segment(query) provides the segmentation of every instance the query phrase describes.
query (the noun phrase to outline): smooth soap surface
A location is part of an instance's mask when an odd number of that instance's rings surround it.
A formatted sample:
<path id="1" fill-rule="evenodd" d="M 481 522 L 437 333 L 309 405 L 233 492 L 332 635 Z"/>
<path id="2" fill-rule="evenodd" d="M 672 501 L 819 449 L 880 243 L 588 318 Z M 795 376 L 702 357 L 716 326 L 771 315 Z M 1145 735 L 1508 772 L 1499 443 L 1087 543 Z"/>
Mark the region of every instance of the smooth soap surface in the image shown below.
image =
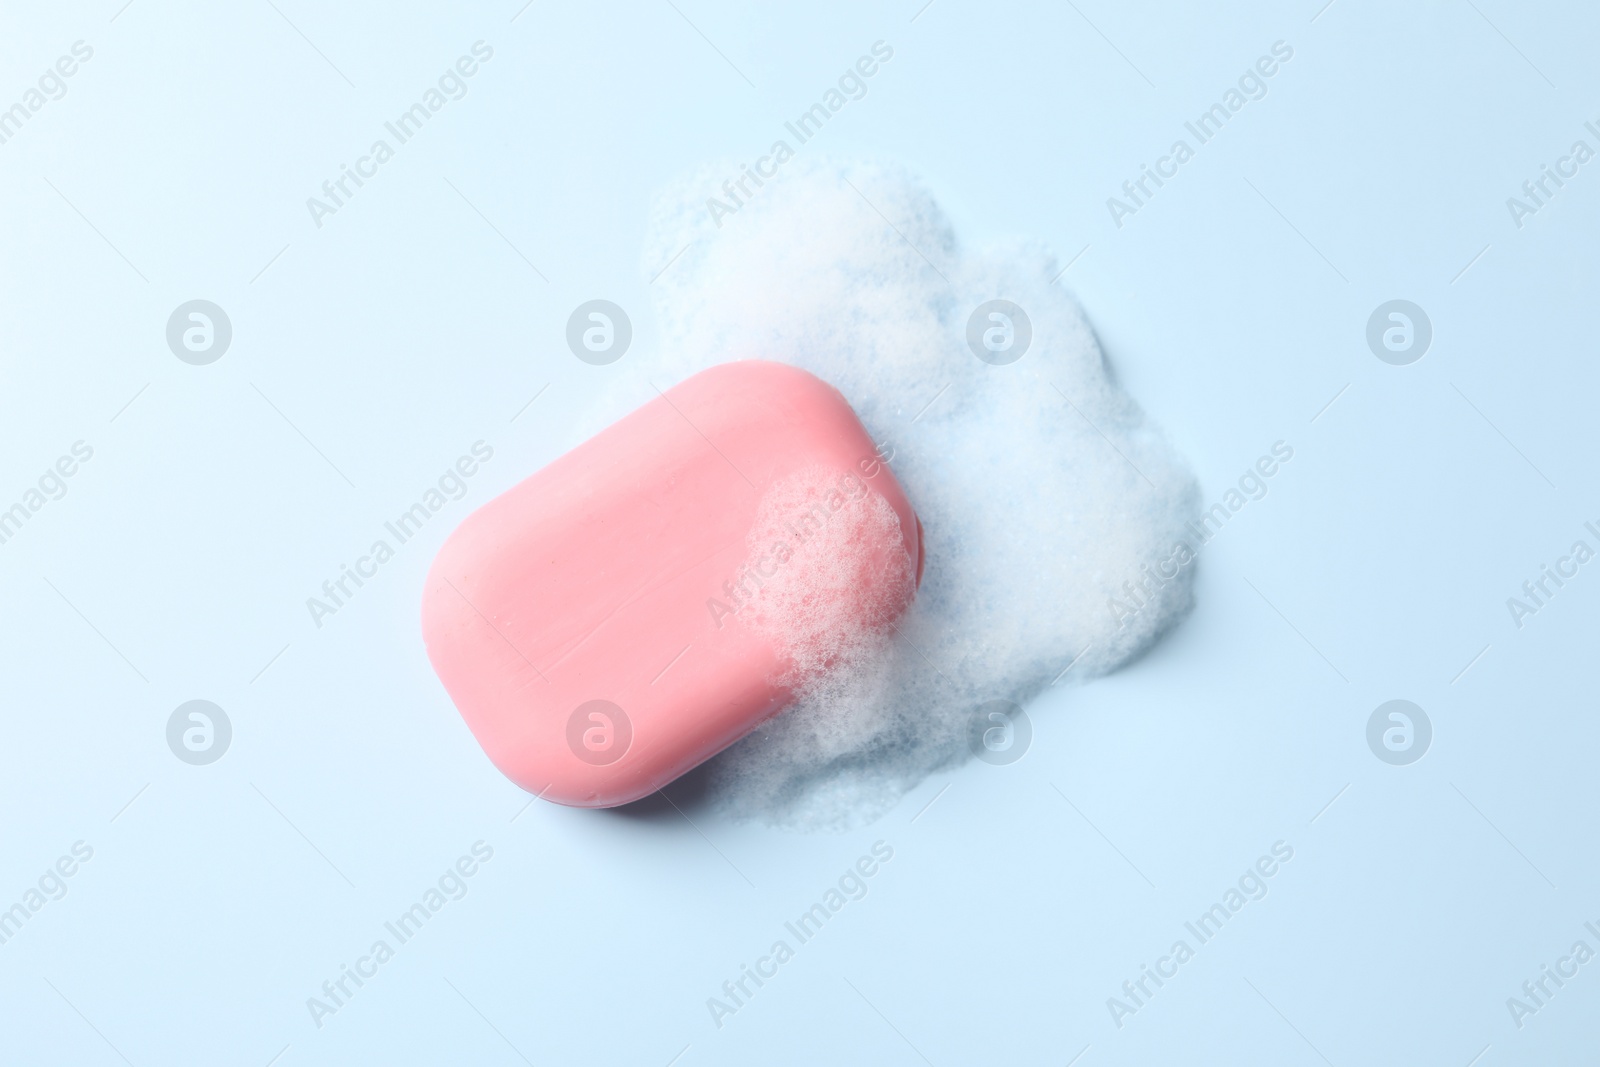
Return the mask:
<path id="1" fill-rule="evenodd" d="M 470 729 L 495 765 L 525 790 L 566 805 L 606 808 L 644 797 L 749 733 L 861 641 L 887 631 L 909 602 L 921 577 L 921 534 L 911 504 L 839 391 L 804 370 L 750 359 L 712 367 L 670 389 L 472 513 L 442 546 L 426 581 L 421 621 L 430 660 Z"/>

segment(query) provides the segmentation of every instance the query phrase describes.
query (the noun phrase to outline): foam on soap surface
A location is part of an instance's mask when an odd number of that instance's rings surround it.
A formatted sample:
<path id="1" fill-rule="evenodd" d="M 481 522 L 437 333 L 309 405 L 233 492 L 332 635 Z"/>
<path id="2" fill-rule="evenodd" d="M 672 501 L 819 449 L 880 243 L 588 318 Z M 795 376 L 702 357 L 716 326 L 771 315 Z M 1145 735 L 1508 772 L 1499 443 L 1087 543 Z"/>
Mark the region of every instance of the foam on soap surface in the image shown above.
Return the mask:
<path id="1" fill-rule="evenodd" d="M 892 626 L 915 591 L 915 565 L 906 552 L 899 517 L 887 501 L 867 489 L 866 482 L 852 470 L 844 474 L 810 466 L 776 482 L 764 493 L 747 541 L 747 559 L 770 561 L 766 568 L 749 567 L 758 579 L 767 568 L 773 572 L 739 608 L 748 623 L 767 633 L 790 665 L 779 683 L 810 692 L 823 676 L 880 653 Z"/>
<path id="2" fill-rule="evenodd" d="M 826 619 L 801 620 L 811 670 L 797 704 L 712 761 L 712 797 L 729 811 L 798 829 L 842 829 L 876 819 L 933 770 L 970 758 L 968 735 L 984 701 L 1008 699 L 1024 704 L 1077 659 L 1073 674 L 1103 672 L 1130 658 L 1190 607 L 1189 567 L 1121 626 L 1107 604 L 1147 564 L 1168 556 L 1195 504 L 1193 476 L 1112 379 L 1091 330 L 1070 295 L 1050 280 L 1059 268 L 1045 248 L 1030 244 L 965 250 L 933 199 L 903 171 L 870 165 L 796 162 L 717 229 L 704 206 L 714 171 L 698 174 L 657 197 L 644 261 L 650 274 L 682 252 L 655 283 L 662 351 L 629 355 L 638 362 L 607 415 L 619 414 L 708 365 L 742 357 L 780 360 L 808 369 L 840 389 L 885 455 L 923 522 L 926 560 L 922 586 L 898 626 L 830 630 Z M 1019 304 L 1031 321 L 1032 340 L 1021 359 L 1001 367 L 979 360 L 967 343 L 967 319 L 978 305 L 997 297 Z M 889 536 L 863 514 L 833 536 Z M 804 568 L 795 568 L 782 596 L 803 596 Z M 812 581 L 850 580 L 823 567 Z"/>

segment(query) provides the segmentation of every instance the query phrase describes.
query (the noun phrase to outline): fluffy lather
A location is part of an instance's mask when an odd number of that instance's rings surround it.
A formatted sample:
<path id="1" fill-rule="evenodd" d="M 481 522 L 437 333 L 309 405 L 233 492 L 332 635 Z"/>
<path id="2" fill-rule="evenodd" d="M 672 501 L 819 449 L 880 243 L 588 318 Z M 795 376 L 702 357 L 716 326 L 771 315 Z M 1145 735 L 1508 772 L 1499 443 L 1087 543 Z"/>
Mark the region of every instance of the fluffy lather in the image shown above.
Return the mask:
<path id="1" fill-rule="evenodd" d="M 1196 501 L 1193 475 L 1111 376 L 1092 331 L 1069 293 L 1050 281 L 1058 269 L 1049 251 L 1034 243 L 965 250 L 932 197 L 903 171 L 889 167 L 821 161 L 786 168 L 718 229 L 703 204 L 716 170 L 694 175 L 656 198 L 644 261 L 648 276 L 678 257 L 655 282 L 661 351 L 629 353 L 635 364 L 610 403 L 618 414 L 708 365 L 738 358 L 775 359 L 801 366 L 840 388 L 880 447 L 923 522 L 926 557 L 922 586 L 893 633 L 864 627 L 853 647 L 830 647 L 827 671 L 813 672 L 794 705 L 713 761 L 710 776 L 713 798 L 731 812 L 800 830 L 841 830 L 877 819 L 933 770 L 966 760 L 978 706 L 998 698 L 1025 704 L 1072 665 L 1073 677 L 1108 671 L 1143 649 L 1188 610 L 1192 568 L 1141 591 L 1142 567 L 1169 556 Z M 1032 341 L 1018 361 L 998 367 L 977 358 L 967 342 L 968 319 L 979 304 L 998 297 L 1022 307 L 1031 321 Z M 1129 582 L 1144 604 L 1121 621 L 1107 605 L 1113 596 L 1127 602 Z"/>

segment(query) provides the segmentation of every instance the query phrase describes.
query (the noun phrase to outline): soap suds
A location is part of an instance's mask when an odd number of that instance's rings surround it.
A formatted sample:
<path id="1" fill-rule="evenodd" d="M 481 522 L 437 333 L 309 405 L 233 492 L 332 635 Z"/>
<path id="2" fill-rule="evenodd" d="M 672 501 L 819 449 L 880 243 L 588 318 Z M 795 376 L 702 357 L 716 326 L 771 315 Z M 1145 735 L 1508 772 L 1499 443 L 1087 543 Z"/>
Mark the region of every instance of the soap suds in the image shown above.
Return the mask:
<path id="1" fill-rule="evenodd" d="M 826 619 L 799 617 L 801 654 L 828 661 L 829 670 L 806 683 L 796 704 L 712 761 L 709 788 L 715 801 L 732 813 L 802 830 L 840 830 L 873 821 L 934 770 L 970 759 L 969 734 L 984 702 L 1003 698 L 1025 704 L 1071 666 L 1074 677 L 1106 672 L 1147 646 L 1191 606 L 1189 574 L 1139 593 L 1142 567 L 1169 556 L 1196 501 L 1192 474 L 1112 379 L 1091 330 L 1071 296 L 1050 281 L 1058 269 L 1052 255 L 1036 243 L 965 249 L 931 196 L 898 168 L 822 161 L 788 170 L 717 228 L 703 205 L 713 170 L 696 175 L 656 198 L 645 256 L 647 276 L 679 257 L 655 282 L 661 351 L 629 353 L 636 364 L 607 415 L 621 414 L 663 389 L 714 363 L 741 358 L 773 359 L 801 366 L 841 389 L 880 448 L 922 521 L 926 559 L 922 587 L 898 624 L 829 644 Z M 996 298 L 1021 306 L 1032 325 L 1030 346 L 1017 361 L 997 366 L 976 357 L 968 341 L 968 318 L 979 305 Z M 1108 602 L 1129 597 L 1128 582 L 1144 604 L 1120 625 Z M 784 597 L 804 596 L 800 569 Z M 804 580 L 850 580 L 846 575 L 823 573 Z"/>
<path id="2" fill-rule="evenodd" d="M 770 635 L 787 668 L 774 682 L 807 695 L 815 691 L 818 680 L 851 664 L 874 659 L 882 650 L 894 622 L 914 593 L 915 575 L 896 511 L 852 470 L 842 474 L 815 465 L 796 472 L 770 486 L 763 495 L 746 545 L 758 590 L 738 607 L 750 624 Z"/>

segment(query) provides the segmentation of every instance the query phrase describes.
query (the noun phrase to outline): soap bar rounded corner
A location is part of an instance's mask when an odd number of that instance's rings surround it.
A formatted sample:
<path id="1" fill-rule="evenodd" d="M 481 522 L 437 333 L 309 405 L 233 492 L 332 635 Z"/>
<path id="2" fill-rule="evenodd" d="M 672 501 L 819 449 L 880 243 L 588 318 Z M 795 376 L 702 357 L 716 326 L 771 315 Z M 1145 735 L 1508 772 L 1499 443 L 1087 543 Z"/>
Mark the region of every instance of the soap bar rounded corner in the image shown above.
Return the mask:
<path id="1" fill-rule="evenodd" d="M 423 592 L 422 631 L 432 666 L 491 763 L 523 789 L 547 800 L 576 807 L 610 807 L 642 799 L 748 734 L 794 699 L 793 659 L 773 628 L 764 593 L 800 573 L 795 563 L 820 531 L 829 550 L 862 558 L 828 561 L 856 566 L 860 586 L 822 589 L 830 608 L 893 623 L 922 582 L 925 557 L 920 521 L 897 480 L 840 391 L 801 368 L 763 359 L 715 365 L 674 386 L 475 510 L 447 538 L 430 567 Z M 892 508 L 899 537 L 889 545 L 852 538 L 855 507 Z M 751 548 L 758 520 L 777 540 Z"/>

